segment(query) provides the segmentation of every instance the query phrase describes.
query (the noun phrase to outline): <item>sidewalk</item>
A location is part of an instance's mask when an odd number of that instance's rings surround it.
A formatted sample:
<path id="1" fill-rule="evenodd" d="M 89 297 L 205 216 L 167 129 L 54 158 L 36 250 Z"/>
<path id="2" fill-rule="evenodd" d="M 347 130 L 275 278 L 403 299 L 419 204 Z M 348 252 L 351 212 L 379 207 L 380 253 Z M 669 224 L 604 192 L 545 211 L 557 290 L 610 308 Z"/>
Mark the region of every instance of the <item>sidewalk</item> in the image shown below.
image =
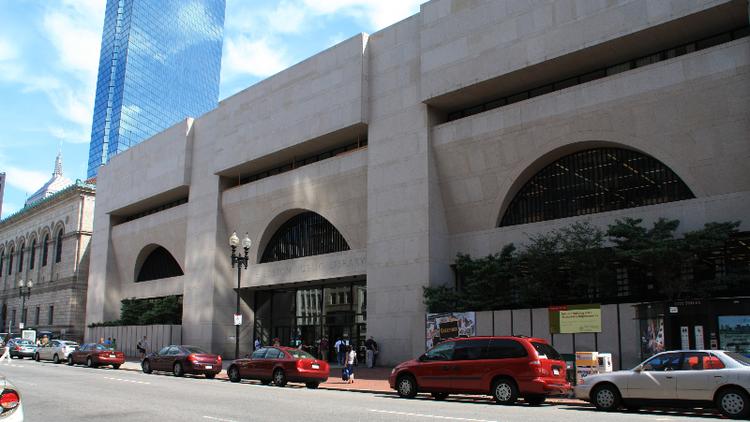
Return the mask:
<path id="1" fill-rule="evenodd" d="M 391 368 L 379 367 L 374 368 L 356 367 L 354 371 L 355 377 L 355 383 L 349 384 L 341 379 L 341 367 L 337 365 L 332 365 L 330 371 L 330 375 L 327 382 L 320 384 L 319 389 L 335 390 L 366 393 L 381 394 L 397 394 L 394 390 L 390 389 L 388 378 L 391 372 Z M 552 398 L 547 400 L 547 403 L 556 404 L 579 405 L 587 405 L 582 400 L 563 398 Z M 129 359 L 120 369 L 131 371 L 141 371 L 140 360 Z M 216 379 L 224 380 L 228 380 L 226 370 L 233 360 L 223 361 L 223 371 L 216 376 Z M 462 399 L 478 401 L 492 401 L 488 396 L 465 396 L 461 395 Z"/>

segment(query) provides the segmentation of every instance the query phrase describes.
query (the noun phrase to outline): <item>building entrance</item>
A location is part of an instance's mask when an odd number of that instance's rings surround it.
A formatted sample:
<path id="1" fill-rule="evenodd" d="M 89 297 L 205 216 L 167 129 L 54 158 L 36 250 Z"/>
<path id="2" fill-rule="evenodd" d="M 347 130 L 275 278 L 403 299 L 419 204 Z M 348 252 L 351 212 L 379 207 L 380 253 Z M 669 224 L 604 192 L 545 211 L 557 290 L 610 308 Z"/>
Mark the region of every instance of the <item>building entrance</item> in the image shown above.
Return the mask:
<path id="1" fill-rule="evenodd" d="M 337 362 L 337 352 L 334 345 L 340 339 L 354 346 L 361 358 L 364 359 L 364 342 L 366 338 L 366 312 L 367 300 L 365 279 L 362 277 L 351 282 L 341 283 L 324 282 L 317 286 L 287 287 L 276 289 L 256 290 L 254 302 L 255 324 L 254 336 L 267 346 L 277 341 L 283 346 L 301 347 L 317 357 L 332 362 Z M 328 348 L 321 347 L 321 341 L 328 344 Z"/>

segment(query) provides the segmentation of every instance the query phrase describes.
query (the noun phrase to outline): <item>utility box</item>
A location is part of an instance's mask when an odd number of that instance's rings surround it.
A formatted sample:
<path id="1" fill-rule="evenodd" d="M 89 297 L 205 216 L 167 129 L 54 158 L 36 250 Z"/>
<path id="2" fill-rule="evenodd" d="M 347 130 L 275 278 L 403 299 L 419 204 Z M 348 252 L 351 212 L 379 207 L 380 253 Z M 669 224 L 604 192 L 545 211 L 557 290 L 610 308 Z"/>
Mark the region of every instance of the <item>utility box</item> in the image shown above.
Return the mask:
<path id="1" fill-rule="evenodd" d="M 598 373 L 608 373 L 613 371 L 613 362 L 611 353 L 598 353 L 597 359 L 598 363 Z"/>

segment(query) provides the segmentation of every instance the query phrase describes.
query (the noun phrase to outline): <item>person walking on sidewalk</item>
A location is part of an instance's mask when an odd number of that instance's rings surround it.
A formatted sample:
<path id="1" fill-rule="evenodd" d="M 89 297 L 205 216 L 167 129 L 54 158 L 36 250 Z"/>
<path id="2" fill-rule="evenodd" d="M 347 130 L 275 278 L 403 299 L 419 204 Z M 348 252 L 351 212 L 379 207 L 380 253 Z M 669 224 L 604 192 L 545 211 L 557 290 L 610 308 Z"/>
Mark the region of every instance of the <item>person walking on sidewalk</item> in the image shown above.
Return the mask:
<path id="1" fill-rule="evenodd" d="M 141 361 L 144 359 L 146 354 L 149 347 L 149 343 L 147 339 L 147 336 L 144 335 L 142 340 L 139 341 L 136 347 L 137 347 L 138 353 L 139 351 Z"/>
<path id="2" fill-rule="evenodd" d="M 366 354 L 366 364 L 368 368 L 373 368 L 376 364 L 376 357 L 379 351 L 378 346 L 373 337 L 374 336 L 370 336 L 365 342 Z"/>
<path id="3" fill-rule="evenodd" d="M 346 350 L 345 354 L 346 358 L 345 362 L 346 362 L 345 370 L 347 371 L 348 375 L 348 379 L 347 383 L 350 384 L 354 383 L 354 364 L 356 360 L 356 352 L 351 345 L 346 345 Z"/>
<path id="4" fill-rule="evenodd" d="M 326 336 L 325 336 L 320 340 L 319 345 L 319 349 L 320 359 L 325 361 L 328 362 L 328 354 L 329 344 L 328 340 Z"/>

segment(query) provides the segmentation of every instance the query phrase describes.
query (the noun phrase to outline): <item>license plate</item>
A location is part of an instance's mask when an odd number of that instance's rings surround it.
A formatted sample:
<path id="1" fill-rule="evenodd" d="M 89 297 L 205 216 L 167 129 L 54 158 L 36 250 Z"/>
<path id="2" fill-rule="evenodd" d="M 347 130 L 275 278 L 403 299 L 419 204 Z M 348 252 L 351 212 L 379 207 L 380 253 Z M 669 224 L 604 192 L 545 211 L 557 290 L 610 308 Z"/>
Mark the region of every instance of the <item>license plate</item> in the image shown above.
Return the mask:
<path id="1" fill-rule="evenodd" d="M 110 354 L 109 357 L 112 358 L 116 358 L 116 355 L 112 354 Z"/>
<path id="2" fill-rule="evenodd" d="M 556 376 L 560 374 L 560 371 L 557 369 L 553 369 L 553 374 Z"/>
<path id="3" fill-rule="evenodd" d="M 313 364 L 311 365 L 312 369 L 318 369 L 321 367 L 317 364 Z"/>
<path id="4" fill-rule="evenodd" d="M 212 365 L 207 365 L 206 364 L 205 369 L 212 369 Z"/>

